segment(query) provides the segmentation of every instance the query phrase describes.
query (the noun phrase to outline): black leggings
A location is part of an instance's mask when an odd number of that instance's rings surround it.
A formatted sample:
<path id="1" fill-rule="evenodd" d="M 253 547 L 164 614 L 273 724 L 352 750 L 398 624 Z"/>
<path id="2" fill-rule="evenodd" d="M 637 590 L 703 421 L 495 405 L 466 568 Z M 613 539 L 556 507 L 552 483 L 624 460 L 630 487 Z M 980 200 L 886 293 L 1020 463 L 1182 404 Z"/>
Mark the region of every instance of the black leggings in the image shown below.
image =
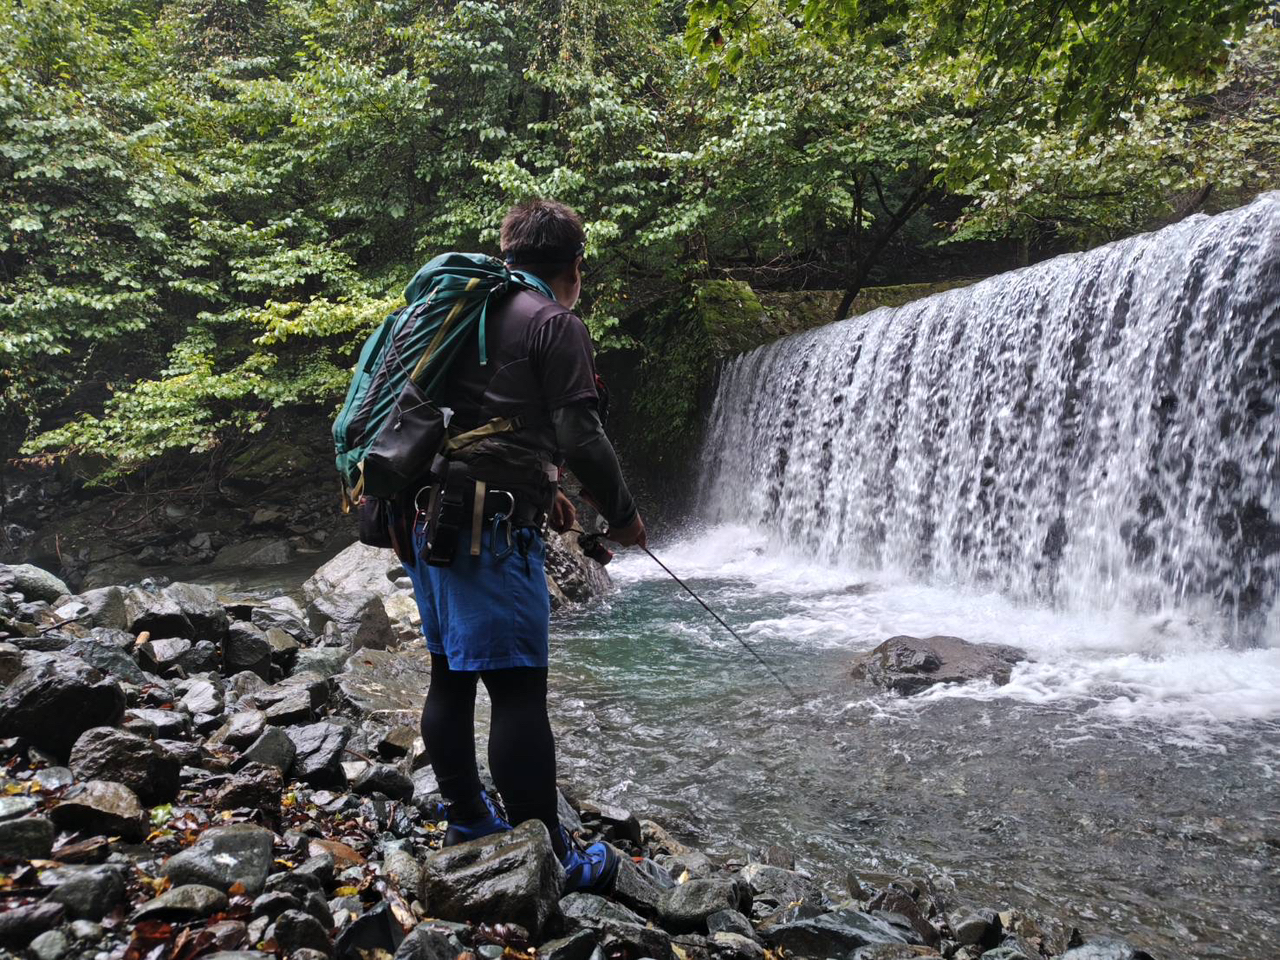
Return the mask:
<path id="1" fill-rule="evenodd" d="M 453 807 L 453 815 L 462 821 L 485 815 L 475 752 L 474 707 L 478 678 L 483 680 L 492 702 L 492 719 L 488 749 L 489 768 L 513 826 L 531 818 L 542 820 L 554 838 L 558 827 L 555 746 L 546 708 L 548 670 L 544 668 L 515 668 L 477 672 L 451 671 L 444 656 L 431 654 L 432 674 L 420 724 L 423 739 L 444 799 Z"/>

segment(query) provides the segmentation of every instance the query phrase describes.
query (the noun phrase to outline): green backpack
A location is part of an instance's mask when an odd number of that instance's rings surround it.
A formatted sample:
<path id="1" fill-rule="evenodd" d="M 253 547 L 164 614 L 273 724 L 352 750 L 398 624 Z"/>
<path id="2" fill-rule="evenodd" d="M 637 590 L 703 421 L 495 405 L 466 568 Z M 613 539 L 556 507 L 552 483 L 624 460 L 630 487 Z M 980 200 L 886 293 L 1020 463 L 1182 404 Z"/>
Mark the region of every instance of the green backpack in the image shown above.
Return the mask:
<path id="1" fill-rule="evenodd" d="M 448 419 L 434 405 L 467 336 L 477 335 L 481 365 L 487 363 L 485 320 L 490 303 L 515 286 L 533 288 L 496 258 L 482 254 L 446 253 L 430 261 L 417 272 L 405 290 L 406 306 L 390 314 L 363 345 L 345 401 L 332 427 L 337 467 L 352 500 L 364 494 L 391 498 L 431 464 L 431 457 L 444 445 Z M 411 458 L 404 437 L 393 437 L 398 469 L 389 470 L 378 448 L 386 446 L 391 433 L 400 431 L 407 414 L 424 420 L 404 431 L 418 447 Z M 470 433 L 488 435 L 511 428 L 495 421 Z M 448 441 L 452 447 L 470 434 Z"/>

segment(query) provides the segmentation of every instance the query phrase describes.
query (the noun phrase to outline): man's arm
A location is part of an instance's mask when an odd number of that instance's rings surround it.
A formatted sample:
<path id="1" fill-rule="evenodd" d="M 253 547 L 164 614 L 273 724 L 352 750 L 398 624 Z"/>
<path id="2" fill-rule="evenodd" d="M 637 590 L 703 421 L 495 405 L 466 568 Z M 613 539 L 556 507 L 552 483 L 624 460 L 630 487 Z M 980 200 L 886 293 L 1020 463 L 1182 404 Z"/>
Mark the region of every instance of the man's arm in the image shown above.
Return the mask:
<path id="1" fill-rule="evenodd" d="M 549 408 L 558 450 L 610 526 L 610 538 L 625 546 L 645 543 L 644 528 L 634 500 L 627 487 L 613 446 L 605 434 L 597 409 L 594 357 L 589 332 L 580 319 L 567 311 L 550 319 L 534 334 L 530 354 Z"/>
<path id="2" fill-rule="evenodd" d="M 614 448 L 605 433 L 593 402 L 579 402 L 556 409 L 551 414 L 558 447 L 565 457 L 567 465 L 590 495 L 611 529 L 623 530 L 634 522 L 639 511 L 625 482 Z"/>

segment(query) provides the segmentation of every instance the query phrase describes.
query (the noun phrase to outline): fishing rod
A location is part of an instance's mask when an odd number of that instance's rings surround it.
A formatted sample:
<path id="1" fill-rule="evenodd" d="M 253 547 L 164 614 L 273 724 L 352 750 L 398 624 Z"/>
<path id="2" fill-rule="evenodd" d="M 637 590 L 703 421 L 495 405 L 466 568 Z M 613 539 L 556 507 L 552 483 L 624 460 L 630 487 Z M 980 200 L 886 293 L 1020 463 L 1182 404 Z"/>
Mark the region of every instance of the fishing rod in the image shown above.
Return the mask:
<path id="1" fill-rule="evenodd" d="M 793 698 L 800 700 L 799 695 L 763 658 L 759 653 L 749 644 L 684 581 L 678 576 L 644 544 L 637 544 L 660 568 L 678 584 L 695 600 L 732 636 L 746 649 Z M 612 552 L 603 546 L 599 539 L 607 534 L 589 534 L 575 523 L 570 529 L 579 535 L 579 545 L 585 554 L 603 565 L 607 564 L 612 558 Z M 595 507 L 595 503 L 584 493 L 584 498 Z"/>
<path id="2" fill-rule="evenodd" d="M 691 596 L 770 673 L 795 699 L 799 700 L 799 695 L 761 656 L 755 649 L 751 646 L 685 582 L 677 575 L 645 545 L 639 544 L 642 550 Z"/>

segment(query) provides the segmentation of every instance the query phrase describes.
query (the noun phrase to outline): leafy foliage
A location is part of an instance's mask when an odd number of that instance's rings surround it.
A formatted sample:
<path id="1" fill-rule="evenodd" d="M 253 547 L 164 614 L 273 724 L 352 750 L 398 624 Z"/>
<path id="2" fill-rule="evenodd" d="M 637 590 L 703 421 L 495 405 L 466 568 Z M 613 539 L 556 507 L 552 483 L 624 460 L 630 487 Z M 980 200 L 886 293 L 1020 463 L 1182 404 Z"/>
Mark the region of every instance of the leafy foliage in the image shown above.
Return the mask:
<path id="1" fill-rule="evenodd" d="M 876 3 L 574 0 L 29 0 L 0 9 L 0 413 L 14 446 L 89 456 L 107 474 L 126 472 L 170 451 L 208 451 L 288 410 L 331 411 L 363 336 L 399 301 L 399 289 L 420 263 L 445 249 L 494 249 L 501 212 L 522 195 L 549 194 L 576 206 L 589 218 L 586 317 L 601 347 L 632 346 L 648 304 L 686 300 L 689 280 L 728 276 L 771 287 L 846 286 L 850 294 L 948 242 L 1015 239 L 1050 250 L 1112 238 L 1206 204 L 1232 202 L 1278 183 L 1276 33 L 1245 0 L 1090 5 L 991 0 L 984 20 L 955 0 Z M 680 375 L 701 376 L 700 353 Z M 651 359 L 662 344 L 638 344 Z"/>

